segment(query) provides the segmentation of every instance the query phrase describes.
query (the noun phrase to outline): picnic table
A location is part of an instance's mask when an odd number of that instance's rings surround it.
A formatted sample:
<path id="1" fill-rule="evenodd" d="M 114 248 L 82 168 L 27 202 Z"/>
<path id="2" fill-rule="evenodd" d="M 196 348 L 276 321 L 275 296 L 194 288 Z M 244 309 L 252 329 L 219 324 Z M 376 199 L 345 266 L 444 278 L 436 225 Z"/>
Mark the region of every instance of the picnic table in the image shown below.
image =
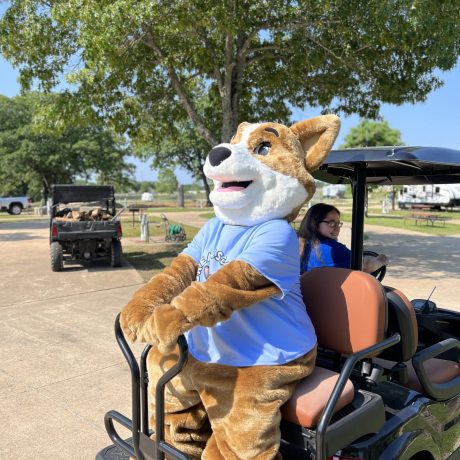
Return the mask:
<path id="1" fill-rule="evenodd" d="M 423 210 L 427 211 L 432 210 L 434 206 L 433 205 L 421 204 L 414 203 L 410 205 L 410 209 L 413 210 Z"/>
<path id="2" fill-rule="evenodd" d="M 432 224 L 430 225 L 435 226 L 435 223 L 438 222 L 442 223 L 442 226 L 445 227 L 445 221 L 451 219 L 451 217 L 440 216 L 435 214 L 412 214 L 404 217 L 404 223 L 406 220 L 411 220 L 415 221 L 415 225 L 421 224 L 425 223 L 425 225 Z"/>

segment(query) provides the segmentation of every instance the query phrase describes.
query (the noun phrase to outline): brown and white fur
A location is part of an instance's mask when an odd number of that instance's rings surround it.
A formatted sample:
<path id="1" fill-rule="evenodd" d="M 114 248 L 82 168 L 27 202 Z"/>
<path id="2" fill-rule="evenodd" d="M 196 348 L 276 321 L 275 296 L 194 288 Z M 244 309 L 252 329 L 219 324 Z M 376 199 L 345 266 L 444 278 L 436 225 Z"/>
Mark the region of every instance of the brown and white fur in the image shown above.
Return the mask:
<path id="1" fill-rule="evenodd" d="M 309 172 L 316 170 L 324 159 L 336 137 L 339 126 L 338 118 L 331 114 L 297 123 L 289 128 L 275 123 L 251 124 L 243 122 L 229 144 L 221 144 L 211 151 L 203 169 L 208 178 L 213 179 L 215 187 L 210 196 L 217 216 L 226 223 L 240 225 L 253 225 L 273 219 L 282 218 L 290 221 L 294 219 L 302 205 L 311 198 L 315 191 L 314 181 Z M 217 149 L 227 149 L 232 154 L 218 165 L 211 165 L 212 153 Z M 237 190 L 228 191 L 223 185 L 234 181 L 250 181 L 249 185 Z M 268 151 L 265 155 L 257 152 Z"/>
<path id="2" fill-rule="evenodd" d="M 340 122 L 335 115 L 326 115 L 296 123 L 290 127 L 275 123 L 241 124 L 231 142 L 218 145 L 209 152 L 204 169 L 206 176 L 214 181 L 214 189 L 210 196 L 217 217 L 226 224 L 252 226 L 274 219 L 294 220 L 302 206 L 315 193 L 315 183 L 310 173 L 319 167 L 330 150 L 339 130 Z M 122 311 L 121 322 L 124 333 L 129 339 L 157 345 L 149 358 L 152 374 L 156 374 L 174 348 L 178 336 L 198 325 L 210 327 L 229 318 L 235 310 L 246 308 L 269 297 L 279 294 L 279 289 L 247 263 L 237 260 L 229 261 L 203 282 L 195 282 L 198 266 L 190 256 L 180 253 L 165 270 L 154 277 L 138 291 Z M 276 458 L 277 438 L 272 436 L 267 446 L 262 446 L 258 453 L 252 450 L 255 441 L 250 439 L 247 454 L 240 453 L 241 457 L 234 456 L 210 434 L 202 430 L 208 426 L 202 417 L 209 416 L 215 434 L 229 413 L 243 413 L 243 406 L 252 407 L 241 393 L 236 396 L 237 389 L 247 387 L 243 381 L 257 382 L 268 379 L 260 365 L 243 372 L 223 366 L 221 373 L 230 377 L 219 385 L 219 391 L 224 388 L 229 401 L 238 401 L 238 407 L 228 408 L 228 404 L 222 400 L 217 402 L 217 407 L 211 402 L 214 412 L 206 414 L 207 396 L 201 396 L 201 403 L 180 400 L 171 410 L 170 432 L 172 439 L 192 420 L 196 421 L 193 435 L 198 444 L 187 451 L 196 458 L 257 458 Z M 292 366 L 274 366 L 273 370 L 274 387 L 284 388 L 281 399 L 271 402 L 262 394 L 259 402 L 261 409 L 265 401 L 269 407 L 277 407 L 288 398 L 295 382 L 312 371 L 314 364 L 314 351 L 299 362 L 293 362 Z M 278 422 L 279 414 L 276 410 L 266 416 L 267 429 Z M 179 384 L 177 380 L 174 388 L 184 387 L 184 395 L 190 395 L 190 388 L 185 384 L 188 368 Z M 241 446 L 245 443 L 246 429 L 241 425 L 241 439 L 233 439 L 234 443 Z M 200 384 L 205 389 L 211 386 L 202 381 L 202 376 L 210 374 L 200 369 Z M 199 383 L 186 380 L 196 389 Z M 208 365 L 193 363 L 196 369 Z M 243 423 L 250 424 L 251 415 L 245 414 L 249 419 Z M 228 433 L 230 424 L 221 429 Z M 262 421 L 258 419 L 255 425 L 263 426 Z M 187 407 L 191 410 L 186 413 L 182 411 Z M 267 389 L 272 383 L 266 381 Z"/>

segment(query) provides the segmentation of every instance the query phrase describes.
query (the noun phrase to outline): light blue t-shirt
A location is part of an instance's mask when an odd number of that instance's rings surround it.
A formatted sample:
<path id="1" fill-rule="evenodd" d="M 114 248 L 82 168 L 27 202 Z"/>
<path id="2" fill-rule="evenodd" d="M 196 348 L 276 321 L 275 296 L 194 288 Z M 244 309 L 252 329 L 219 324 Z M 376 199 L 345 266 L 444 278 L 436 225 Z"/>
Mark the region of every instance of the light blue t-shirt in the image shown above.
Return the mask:
<path id="1" fill-rule="evenodd" d="M 308 316 L 300 293 L 298 240 L 294 230 L 286 221 L 279 219 L 249 227 L 223 224 L 217 217 L 207 223 L 183 252 L 193 258 L 199 265 L 196 281 L 202 282 L 231 260 L 240 260 L 249 264 L 281 290 L 281 294 L 233 312 L 230 318 L 211 327 L 198 326 L 187 332 L 186 336 L 190 352 L 196 359 L 205 362 L 219 363 L 232 366 L 245 366 L 283 364 L 291 361 L 305 354 L 313 348 L 316 343 L 316 336 L 311 322 Z"/>

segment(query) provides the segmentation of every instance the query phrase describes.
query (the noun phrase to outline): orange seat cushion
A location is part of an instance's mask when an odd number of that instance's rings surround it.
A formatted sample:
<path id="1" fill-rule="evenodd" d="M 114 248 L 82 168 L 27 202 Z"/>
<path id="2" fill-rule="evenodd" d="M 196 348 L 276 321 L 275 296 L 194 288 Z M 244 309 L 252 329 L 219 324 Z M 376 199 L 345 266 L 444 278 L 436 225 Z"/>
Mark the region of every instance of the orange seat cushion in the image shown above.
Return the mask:
<path id="1" fill-rule="evenodd" d="M 425 370 L 428 375 L 431 382 L 438 384 L 447 382 L 460 375 L 460 365 L 456 362 L 435 358 L 431 358 L 424 363 Z M 417 376 L 414 368 L 411 362 L 407 362 L 408 372 L 408 378 L 407 387 L 424 394 L 424 391 Z"/>
<path id="2" fill-rule="evenodd" d="M 320 367 L 316 367 L 312 374 L 298 383 L 291 398 L 283 406 L 281 410 L 283 419 L 307 428 L 313 428 L 317 423 L 321 414 L 324 409 L 336 383 L 339 377 L 338 373 Z M 350 380 L 348 380 L 336 406 L 334 412 L 336 412 L 352 402 L 354 397 L 354 387 Z"/>
<path id="3" fill-rule="evenodd" d="M 439 384 L 448 382 L 454 378 L 460 375 L 460 365 L 456 362 L 435 358 L 431 358 L 424 363 L 425 370 L 429 377 L 431 382 Z M 406 364 L 408 373 L 408 379 L 407 383 L 401 385 L 423 394 L 424 392 L 411 361 L 408 361 L 403 364 Z M 373 361 L 388 370 L 397 364 L 396 362 L 378 358 Z"/>

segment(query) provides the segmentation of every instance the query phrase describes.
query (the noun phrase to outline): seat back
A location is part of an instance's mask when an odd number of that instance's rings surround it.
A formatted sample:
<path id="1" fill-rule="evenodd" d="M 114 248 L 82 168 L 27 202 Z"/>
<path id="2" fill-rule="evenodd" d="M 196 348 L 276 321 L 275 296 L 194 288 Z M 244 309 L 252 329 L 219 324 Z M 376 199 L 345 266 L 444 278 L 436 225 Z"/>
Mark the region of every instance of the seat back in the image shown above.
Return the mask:
<path id="1" fill-rule="evenodd" d="M 305 272 L 301 277 L 301 290 L 308 313 L 313 323 L 317 336 L 319 346 L 345 354 L 351 354 L 376 344 L 384 339 L 387 322 L 387 301 L 381 284 L 372 276 L 361 271 L 332 267 L 321 267 Z"/>
<path id="2" fill-rule="evenodd" d="M 401 341 L 394 346 L 383 351 L 375 361 L 379 365 L 387 368 L 390 364 L 392 373 L 392 379 L 409 388 L 424 394 L 432 399 L 441 401 L 449 399 L 460 393 L 460 343 L 457 339 L 449 338 L 417 351 L 418 341 L 418 334 L 417 319 L 412 304 L 403 293 L 393 288 L 385 287 L 388 304 L 389 319 L 388 323 L 387 334 L 400 333 Z M 449 360 L 438 358 L 448 352 L 453 352 L 457 359 Z"/>
<path id="3" fill-rule="evenodd" d="M 398 332 L 401 336 L 401 341 L 396 345 L 383 351 L 378 357 L 400 363 L 410 360 L 416 352 L 418 341 L 418 332 L 416 316 L 412 305 L 406 296 L 399 290 L 389 287 L 384 287 L 387 299 L 388 307 L 388 316 L 387 337 Z"/>

